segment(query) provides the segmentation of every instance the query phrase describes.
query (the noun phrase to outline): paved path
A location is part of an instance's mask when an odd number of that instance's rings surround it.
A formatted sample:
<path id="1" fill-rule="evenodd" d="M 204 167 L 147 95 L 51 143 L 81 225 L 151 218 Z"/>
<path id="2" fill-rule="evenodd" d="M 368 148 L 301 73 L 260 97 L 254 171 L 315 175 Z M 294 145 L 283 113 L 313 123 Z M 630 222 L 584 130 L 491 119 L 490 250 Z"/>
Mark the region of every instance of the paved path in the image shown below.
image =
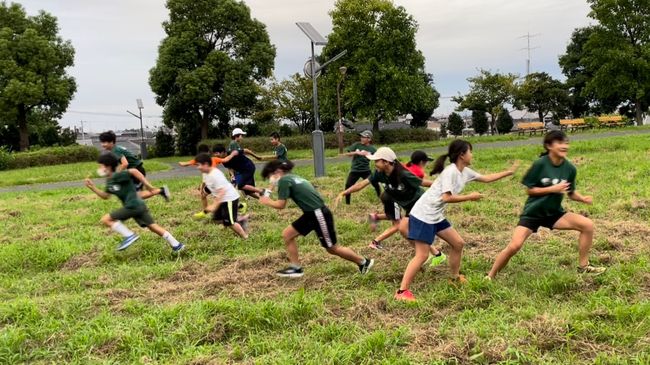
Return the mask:
<path id="1" fill-rule="evenodd" d="M 64 188 L 72 188 L 84 186 L 82 181 L 67 181 L 63 182 L 40 184 L 22 185 L 0 188 L 0 193 L 50 190 Z M 591 140 L 631 135 L 646 135 L 650 134 L 650 129 L 639 129 L 641 130 L 609 131 L 602 133 L 595 133 L 575 134 L 570 136 L 572 141 L 578 141 Z M 198 173 L 194 167 L 180 167 L 175 163 L 170 170 L 151 173 L 146 177 L 152 181 L 198 176 Z M 541 145 L 541 137 L 538 136 L 533 138 L 521 140 L 478 143 L 474 144 L 474 149 L 498 148 L 534 145 Z M 435 156 L 446 152 L 446 147 L 439 147 L 430 149 L 423 149 L 430 155 Z M 326 163 L 336 163 L 349 161 L 350 157 L 335 157 L 327 159 Z M 312 160 L 298 160 L 293 162 L 298 166 L 312 166 Z M 398 156 L 409 157 L 412 151 L 397 152 Z M 104 179 L 94 179 L 95 183 L 102 184 Z M 257 168 L 260 169 L 263 163 L 256 163 Z"/>

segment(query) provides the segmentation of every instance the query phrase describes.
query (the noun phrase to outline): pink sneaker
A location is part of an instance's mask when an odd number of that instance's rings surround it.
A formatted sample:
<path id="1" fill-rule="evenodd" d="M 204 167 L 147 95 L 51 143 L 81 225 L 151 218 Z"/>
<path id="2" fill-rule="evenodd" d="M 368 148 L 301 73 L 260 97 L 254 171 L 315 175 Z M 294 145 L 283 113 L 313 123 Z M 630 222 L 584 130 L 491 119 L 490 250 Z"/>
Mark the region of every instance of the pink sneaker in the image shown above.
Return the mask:
<path id="1" fill-rule="evenodd" d="M 369 248 L 377 250 L 382 250 L 384 249 L 383 245 L 375 240 L 373 240 L 368 246 Z"/>
<path id="2" fill-rule="evenodd" d="M 394 297 L 395 300 L 412 302 L 416 301 L 416 300 L 413 294 L 410 290 L 405 290 L 404 292 L 400 293 L 396 292 L 395 296 Z"/>

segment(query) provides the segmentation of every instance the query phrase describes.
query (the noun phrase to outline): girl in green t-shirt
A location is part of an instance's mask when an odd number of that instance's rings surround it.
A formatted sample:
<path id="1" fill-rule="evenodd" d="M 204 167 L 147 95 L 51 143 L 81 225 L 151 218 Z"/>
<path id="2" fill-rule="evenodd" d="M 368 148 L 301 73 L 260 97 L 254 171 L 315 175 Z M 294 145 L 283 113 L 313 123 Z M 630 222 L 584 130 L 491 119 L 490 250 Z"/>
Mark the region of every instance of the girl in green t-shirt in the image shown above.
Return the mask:
<path id="1" fill-rule="evenodd" d="M 545 151 L 537 161 L 535 161 L 524 177 L 522 182 L 527 188 L 528 198 L 519 222 L 513 233 L 511 241 L 507 247 L 497 255 L 495 262 L 486 278 L 491 280 L 506 266 L 508 262 L 522 247 L 527 238 L 541 227 L 559 230 L 570 230 L 579 232 L 579 265 L 577 269 L 578 273 L 588 273 L 599 274 L 605 272 L 605 268 L 592 266 L 589 261 L 589 254 L 593 241 L 594 224 L 590 219 L 576 213 L 566 212 L 562 207 L 562 200 L 566 194 L 571 200 L 591 205 L 593 197 L 580 195 L 576 190 L 576 168 L 566 159 L 569 148 L 569 142 L 565 133 L 561 131 L 551 131 L 545 137 L 543 143 Z"/>

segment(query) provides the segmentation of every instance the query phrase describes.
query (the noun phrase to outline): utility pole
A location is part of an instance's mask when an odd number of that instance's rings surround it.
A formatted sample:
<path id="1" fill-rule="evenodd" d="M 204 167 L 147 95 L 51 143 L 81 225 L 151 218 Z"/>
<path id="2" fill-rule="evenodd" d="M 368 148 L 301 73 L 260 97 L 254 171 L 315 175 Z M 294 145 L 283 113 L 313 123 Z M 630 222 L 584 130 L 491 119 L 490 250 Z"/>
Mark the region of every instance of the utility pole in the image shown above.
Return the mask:
<path id="1" fill-rule="evenodd" d="M 79 122 L 81 123 L 81 127 L 82 141 L 85 141 L 84 125 L 84 121 L 82 120 Z"/>
<path id="2" fill-rule="evenodd" d="M 137 106 L 139 110 L 139 115 L 136 114 L 127 110 L 127 113 L 131 114 L 131 115 L 140 120 L 141 141 L 140 145 L 141 155 L 142 160 L 147 158 L 147 150 L 146 143 L 144 137 L 144 131 L 143 127 L 142 114 L 143 104 L 141 99 L 136 99 Z"/>
<path id="3" fill-rule="evenodd" d="M 531 61 L 531 50 L 538 49 L 541 47 L 531 47 L 531 38 L 533 38 L 537 37 L 541 35 L 540 33 L 534 34 L 531 35 L 529 32 L 527 34 L 523 36 L 518 38 L 518 39 L 522 39 L 526 38 L 527 42 L 527 47 L 519 49 L 522 50 L 526 50 L 527 52 L 526 69 L 526 75 L 530 75 Z"/>

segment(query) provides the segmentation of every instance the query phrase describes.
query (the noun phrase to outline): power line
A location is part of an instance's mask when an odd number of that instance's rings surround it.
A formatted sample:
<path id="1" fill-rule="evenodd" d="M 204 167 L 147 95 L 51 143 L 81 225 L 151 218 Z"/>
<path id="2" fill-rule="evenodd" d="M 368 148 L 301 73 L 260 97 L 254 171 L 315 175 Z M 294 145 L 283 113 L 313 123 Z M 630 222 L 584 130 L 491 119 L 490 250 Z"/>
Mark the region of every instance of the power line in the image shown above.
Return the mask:
<path id="1" fill-rule="evenodd" d="M 66 113 L 81 114 L 92 115 L 103 116 L 120 117 L 122 118 L 127 117 L 131 118 L 130 117 L 129 115 L 114 113 L 104 112 L 93 112 L 83 111 L 67 110 Z M 160 115 L 143 115 L 143 118 L 162 118 L 162 116 Z"/>

